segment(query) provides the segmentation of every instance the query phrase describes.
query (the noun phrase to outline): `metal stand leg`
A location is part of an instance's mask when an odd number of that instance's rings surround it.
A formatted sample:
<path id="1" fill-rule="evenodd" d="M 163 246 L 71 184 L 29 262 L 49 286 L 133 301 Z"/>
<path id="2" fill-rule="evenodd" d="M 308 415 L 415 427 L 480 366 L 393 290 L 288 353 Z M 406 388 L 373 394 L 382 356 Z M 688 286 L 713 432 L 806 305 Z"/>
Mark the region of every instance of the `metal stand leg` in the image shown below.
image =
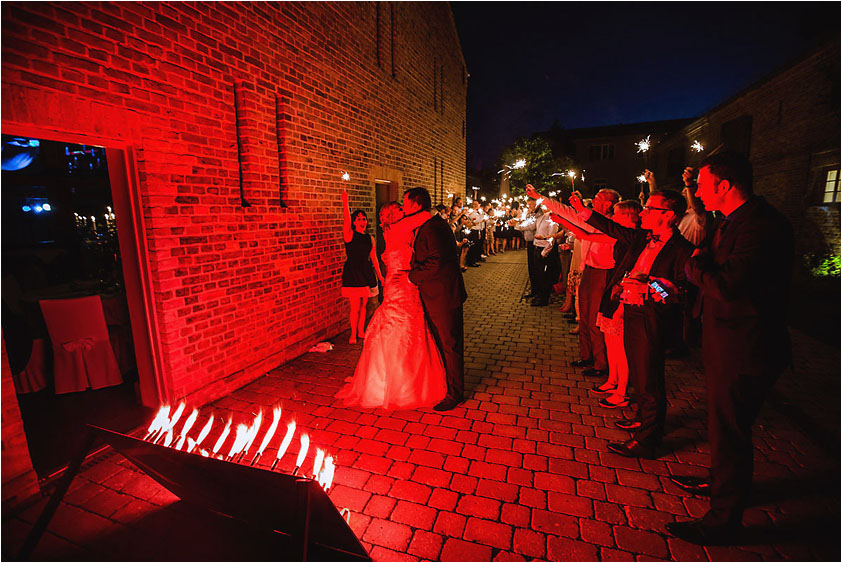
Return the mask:
<path id="1" fill-rule="evenodd" d="M 57 487 L 26 539 L 16 559 L 23 561 L 29 559 L 50 522 L 73 480 L 78 473 L 86 457 L 93 447 L 96 439 L 96 432 L 89 430 L 84 440 L 83 446 L 68 467 Z"/>
<path id="2" fill-rule="evenodd" d="M 300 554 L 299 561 L 308 561 L 309 532 L 311 508 L 311 488 L 313 485 L 313 481 L 309 479 L 299 479 L 296 483 L 298 491 L 298 513 L 301 519 L 299 523 L 298 534 Z"/>

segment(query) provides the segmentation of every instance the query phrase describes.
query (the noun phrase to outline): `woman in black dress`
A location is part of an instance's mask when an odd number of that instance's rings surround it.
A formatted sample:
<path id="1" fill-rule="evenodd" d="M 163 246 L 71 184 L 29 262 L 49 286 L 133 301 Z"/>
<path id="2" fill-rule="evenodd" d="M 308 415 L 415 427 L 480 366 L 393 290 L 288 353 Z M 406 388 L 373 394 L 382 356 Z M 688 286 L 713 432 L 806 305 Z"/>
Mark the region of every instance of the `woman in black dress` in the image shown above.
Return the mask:
<path id="1" fill-rule="evenodd" d="M 342 295 L 349 299 L 350 307 L 349 321 L 350 327 L 350 336 L 349 343 L 355 344 L 358 337 L 365 338 L 366 303 L 368 298 L 378 294 L 377 280 L 383 281 L 375 248 L 374 237 L 366 233 L 368 222 L 366 213 L 359 209 L 350 214 L 347 190 L 343 189 L 342 198 L 344 211 L 343 234 L 347 256 L 342 273 Z"/>

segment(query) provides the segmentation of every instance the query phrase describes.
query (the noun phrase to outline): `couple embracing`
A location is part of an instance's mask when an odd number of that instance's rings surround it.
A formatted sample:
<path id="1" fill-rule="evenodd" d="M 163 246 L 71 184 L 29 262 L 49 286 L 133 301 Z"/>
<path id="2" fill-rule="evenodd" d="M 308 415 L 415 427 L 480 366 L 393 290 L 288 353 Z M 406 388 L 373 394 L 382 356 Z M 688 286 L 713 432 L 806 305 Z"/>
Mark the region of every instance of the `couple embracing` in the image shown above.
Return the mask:
<path id="1" fill-rule="evenodd" d="M 425 188 L 412 188 L 405 193 L 403 208 L 396 202 L 383 205 L 379 214 L 386 244 L 383 260 L 388 272 L 383 286 L 384 299 L 370 320 L 362 352 L 353 377 L 336 395 L 347 405 L 369 408 L 404 409 L 431 406 L 438 411 L 451 410 L 464 400 L 463 355 L 464 348 L 462 306 L 467 296 L 459 265 L 455 241 L 451 228 L 438 214 L 431 216 L 431 197 Z"/>

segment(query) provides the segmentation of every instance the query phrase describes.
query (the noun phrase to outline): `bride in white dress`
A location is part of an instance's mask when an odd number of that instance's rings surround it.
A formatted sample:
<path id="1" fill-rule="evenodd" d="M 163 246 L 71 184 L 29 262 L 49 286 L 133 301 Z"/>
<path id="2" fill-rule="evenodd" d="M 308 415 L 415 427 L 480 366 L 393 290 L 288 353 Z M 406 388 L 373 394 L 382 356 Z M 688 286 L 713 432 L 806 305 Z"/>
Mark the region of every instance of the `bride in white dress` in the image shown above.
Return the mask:
<path id="1" fill-rule="evenodd" d="M 445 397 L 447 391 L 443 361 L 427 324 L 418 289 L 408 278 L 413 249 L 415 229 L 431 217 L 428 213 L 422 212 L 405 218 L 399 204 L 392 202 L 381 207 L 380 218 L 387 247 L 382 257 L 387 269 L 384 287 L 384 300 L 373 315 L 367 328 L 363 349 L 352 380 L 337 393 L 336 397 L 342 399 L 345 405 L 369 408 L 406 409 L 435 405 Z"/>

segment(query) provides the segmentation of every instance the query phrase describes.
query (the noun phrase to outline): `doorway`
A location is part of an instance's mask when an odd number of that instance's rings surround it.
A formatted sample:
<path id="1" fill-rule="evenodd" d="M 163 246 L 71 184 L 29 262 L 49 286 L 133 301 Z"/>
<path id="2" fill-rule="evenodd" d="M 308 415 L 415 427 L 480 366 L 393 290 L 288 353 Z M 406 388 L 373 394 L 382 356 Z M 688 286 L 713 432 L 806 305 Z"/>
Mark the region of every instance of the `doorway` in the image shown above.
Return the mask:
<path id="1" fill-rule="evenodd" d="M 115 194 L 114 172 L 125 172 L 125 162 L 111 162 L 113 152 L 102 147 L 36 137 L 2 134 L 2 321 L 4 338 L 33 467 L 41 479 L 64 467 L 78 450 L 88 422 L 126 433 L 148 419 L 149 409 L 142 405 L 139 365 L 149 361 L 136 355 L 138 333 L 145 333 L 146 320 L 138 317 L 136 287 L 125 275 L 125 223 L 133 223 L 124 203 L 125 194 Z M 98 357 L 104 357 L 105 372 L 84 366 L 71 369 L 61 361 L 65 354 L 82 357 L 96 345 Z M 56 343 L 52 337 L 72 329 L 83 331 Z M 85 331 L 107 330 L 102 343 Z M 50 304 L 59 304 L 63 312 L 51 312 Z M 67 312 L 72 307 L 78 314 Z"/>

